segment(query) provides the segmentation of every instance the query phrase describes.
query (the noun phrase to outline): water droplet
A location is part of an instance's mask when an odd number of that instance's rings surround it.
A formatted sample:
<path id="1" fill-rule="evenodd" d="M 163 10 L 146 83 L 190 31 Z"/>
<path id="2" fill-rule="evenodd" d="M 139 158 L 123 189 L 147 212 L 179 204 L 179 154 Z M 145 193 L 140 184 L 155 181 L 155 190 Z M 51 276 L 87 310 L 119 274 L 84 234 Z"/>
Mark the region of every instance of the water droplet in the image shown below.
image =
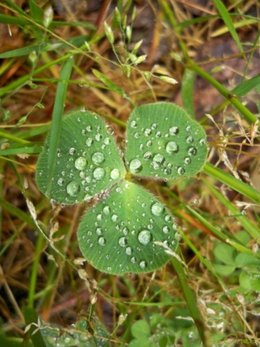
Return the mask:
<path id="1" fill-rule="evenodd" d="M 127 235 L 129 231 L 127 227 L 124 227 L 123 230 L 122 230 L 124 235 Z"/>
<path id="2" fill-rule="evenodd" d="M 137 173 L 141 171 L 142 167 L 141 163 L 139 159 L 134 159 L 130 161 L 129 168 L 132 173 Z"/>
<path id="3" fill-rule="evenodd" d="M 185 169 L 183 167 L 179 167 L 177 168 L 177 172 L 179 175 L 183 175 L 185 173 Z"/>
<path id="4" fill-rule="evenodd" d="M 65 181 L 64 180 L 63 178 L 59 178 L 57 182 L 57 183 L 59 186 L 63 186 Z"/>
<path id="5" fill-rule="evenodd" d="M 185 157 L 184 159 L 184 163 L 187 165 L 191 163 L 191 158 L 189 157 Z"/>
<path id="6" fill-rule="evenodd" d="M 166 234 L 169 233 L 169 229 L 170 230 L 168 226 L 166 224 L 163 228 L 163 232 Z"/>
<path id="7" fill-rule="evenodd" d="M 87 163 L 86 159 L 84 157 L 80 157 L 76 159 L 74 164 L 76 169 L 79 170 L 83 170 L 85 167 Z"/>
<path id="8" fill-rule="evenodd" d="M 151 127 L 154 131 L 157 127 L 157 124 L 155 123 L 154 122 L 151 126 Z"/>
<path id="9" fill-rule="evenodd" d="M 88 138 L 86 141 L 86 145 L 89 147 L 92 145 L 93 141 L 93 139 L 92 138 Z"/>
<path id="10" fill-rule="evenodd" d="M 135 134 L 134 132 L 134 138 L 137 139 L 141 136 L 140 135 L 137 131 Z"/>
<path id="11" fill-rule="evenodd" d="M 179 128 L 175 126 L 171 127 L 169 130 L 169 134 L 173 136 L 177 134 L 178 134 L 179 130 Z"/>
<path id="12" fill-rule="evenodd" d="M 103 209 L 103 211 L 105 215 L 109 215 L 110 213 L 110 207 L 109 206 L 105 206 Z"/>
<path id="13" fill-rule="evenodd" d="M 92 126 L 90 125 L 89 124 L 86 128 L 87 133 L 88 132 L 91 132 L 92 130 Z"/>
<path id="14" fill-rule="evenodd" d="M 193 137 L 192 136 L 188 136 L 186 139 L 186 142 L 190 144 L 191 143 L 193 142 Z"/>
<path id="15" fill-rule="evenodd" d="M 167 143 L 165 148 L 167 153 L 170 154 L 175 153 L 173 152 L 178 152 L 179 147 L 178 146 L 176 143 L 177 142 L 171 141 Z"/>
<path id="16" fill-rule="evenodd" d="M 205 145 L 206 141 L 203 137 L 199 142 L 201 146 L 202 145 Z"/>
<path id="17" fill-rule="evenodd" d="M 102 220 L 102 214 L 98 214 L 97 216 L 97 220 L 100 221 Z"/>
<path id="18" fill-rule="evenodd" d="M 69 149 L 69 154 L 72 155 L 74 155 L 76 153 L 76 149 L 72 147 Z"/>
<path id="19" fill-rule="evenodd" d="M 197 152 L 196 148 L 194 147 L 190 147 L 188 150 L 188 154 L 191 155 L 195 156 Z"/>
<path id="20" fill-rule="evenodd" d="M 152 141 L 150 140 L 148 140 L 146 144 L 148 146 L 146 147 L 151 147 L 152 145 Z"/>
<path id="21" fill-rule="evenodd" d="M 186 130 L 187 132 L 191 130 L 191 126 L 189 124 L 186 128 Z"/>
<path id="22" fill-rule="evenodd" d="M 95 138 L 98 143 L 102 138 L 102 135 L 98 133 L 98 134 L 95 135 Z"/>
<path id="23" fill-rule="evenodd" d="M 112 170 L 110 174 L 110 177 L 114 180 L 118 179 L 120 175 L 119 170 L 116 168 Z"/>
<path id="24" fill-rule="evenodd" d="M 115 214 L 113 214 L 111 218 L 113 222 L 116 222 L 118 220 L 118 216 Z"/>
<path id="25" fill-rule="evenodd" d="M 105 238 L 102 236 L 98 238 L 98 244 L 101 246 L 105 246 L 106 242 Z"/>
<path id="26" fill-rule="evenodd" d="M 165 221 L 168 222 L 172 219 L 171 218 L 170 215 L 166 215 L 165 217 Z"/>
<path id="27" fill-rule="evenodd" d="M 132 122 L 131 120 L 130 127 L 132 128 L 136 128 L 137 126 L 137 122 L 133 120 Z"/>
<path id="28" fill-rule="evenodd" d="M 127 243 L 127 241 L 126 237 L 120 237 L 118 242 L 121 247 L 126 247 Z"/>
<path id="29" fill-rule="evenodd" d="M 136 259 L 137 258 L 133 257 L 130 259 L 132 263 L 136 263 Z"/>
<path id="30" fill-rule="evenodd" d="M 97 229 L 96 227 L 96 233 L 98 236 L 102 235 L 102 229 L 98 227 Z"/>
<path id="31" fill-rule="evenodd" d="M 71 196 L 75 196 L 78 193 L 79 189 L 79 184 L 77 182 L 73 181 L 72 181 L 67 185 L 66 189 L 67 193 Z"/>
<path id="32" fill-rule="evenodd" d="M 140 261 L 139 265 L 142 269 L 146 268 L 147 264 L 144 260 L 142 261 Z"/>
<path id="33" fill-rule="evenodd" d="M 146 245 L 151 241 L 152 236 L 150 231 L 148 230 L 143 230 L 139 232 L 138 236 L 138 240 L 141 244 Z"/>
<path id="34" fill-rule="evenodd" d="M 100 180 L 104 177 L 105 173 L 104 169 L 99 167 L 97 168 L 93 171 L 93 176 L 96 180 Z"/>
<path id="35" fill-rule="evenodd" d="M 128 248 L 127 246 L 125 251 L 126 255 L 130 255 L 128 256 L 132 255 L 132 249 L 129 245 Z"/>
<path id="36" fill-rule="evenodd" d="M 143 156 L 145 158 L 143 159 L 147 159 L 146 160 L 151 158 L 152 157 L 152 153 L 148 151 L 149 152 L 145 152 Z"/>
<path id="37" fill-rule="evenodd" d="M 152 132 L 153 131 L 149 128 L 146 128 L 144 131 L 145 136 L 149 136 Z"/>
<path id="38" fill-rule="evenodd" d="M 111 142 L 110 141 L 109 137 L 106 137 L 104 140 L 104 144 L 107 145 Z"/>
<path id="39" fill-rule="evenodd" d="M 92 159 L 93 163 L 97 165 L 102 163 L 104 160 L 105 159 L 103 153 L 99 152 L 95 152 L 92 156 Z"/>
<path id="40" fill-rule="evenodd" d="M 160 154 L 156 154 L 153 159 L 153 161 L 159 164 L 164 163 L 162 162 L 166 159 Z"/>
<path id="41" fill-rule="evenodd" d="M 157 202 L 156 202 L 152 204 L 151 209 L 152 214 L 156 216 L 160 216 L 162 213 L 164 209 L 164 207 L 161 203 Z"/>
<path id="42" fill-rule="evenodd" d="M 157 131 L 155 135 L 157 137 L 161 137 L 161 132 L 159 131 Z"/>

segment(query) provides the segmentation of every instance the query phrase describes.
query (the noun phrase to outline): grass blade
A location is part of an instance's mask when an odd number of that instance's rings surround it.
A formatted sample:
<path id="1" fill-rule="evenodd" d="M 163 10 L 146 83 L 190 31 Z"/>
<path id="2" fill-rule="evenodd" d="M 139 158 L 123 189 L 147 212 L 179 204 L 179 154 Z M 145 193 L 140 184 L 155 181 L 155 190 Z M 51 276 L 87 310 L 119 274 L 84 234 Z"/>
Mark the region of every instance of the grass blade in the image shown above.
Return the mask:
<path id="1" fill-rule="evenodd" d="M 71 74 L 73 63 L 73 59 L 71 56 L 65 63 L 61 71 L 61 77 L 60 82 L 58 83 L 53 112 L 52 117 L 52 123 L 50 131 L 50 142 L 48 162 L 49 171 L 48 172 L 48 181 L 49 179 L 47 191 L 50 191 L 52 183 L 51 179 L 55 170 L 56 159 L 57 153 L 57 148 L 59 143 L 61 126 L 61 122 L 64 109 L 64 105 L 67 91 L 68 83 Z"/>
<path id="2" fill-rule="evenodd" d="M 214 4 L 218 11 L 220 15 L 227 27 L 240 52 L 243 53 L 243 49 L 238 35 L 232 21 L 232 19 L 227 9 L 221 0 L 213 0 Z"/>
<path id="3" fill-rule="evenodd" d="M 194 117 L 195 112 L 194 109 L 194 102 L 193 98 L 194 84 L 196 75 L 194 71 L 187 69 L 186 69 L 184 73 L 182 81 L 181 92 L 182 102 L 185 109 L 189 115 Z"/>
<path id="4" fill-rule="evenodd" d="M 174 257 L 173 256 L 172 263 L 175 269 L 182 291 L 184 297 L 191 315 L 197 327 L 200 336 L 204 346 L 206 347 L 210 347 L 211 346 L 208 340 L 208 337 L 206 333 L 206 329 L 200 310 L 199 310 L 197 301 L 195 293 L 190 287 L 187 280 L 182 264 Z"/>
<path id="5" fill-rule="evenodd" d="M 207 163 L 204 167 L 203 171 L 207 174 L 225 184 L 236 191 L 247 197 L 253 201 L 259 203 L 260 203 L 260 194 L 256 189 L 249 185 L 241 181 L 240 181 L 231 175 L 218 168 L 214 167 L 211 163 Z"/>

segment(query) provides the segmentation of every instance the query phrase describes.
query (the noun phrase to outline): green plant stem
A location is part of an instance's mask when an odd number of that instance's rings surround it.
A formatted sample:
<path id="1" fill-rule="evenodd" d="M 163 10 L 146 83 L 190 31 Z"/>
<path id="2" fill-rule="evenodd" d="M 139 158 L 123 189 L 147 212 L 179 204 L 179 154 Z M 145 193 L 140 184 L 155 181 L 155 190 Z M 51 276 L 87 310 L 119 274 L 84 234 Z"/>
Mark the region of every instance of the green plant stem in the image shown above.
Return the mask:
<path id="1" fill-rule="evenodd" d="M 37 280 L 37 276 L 40 259 L 41 254 L 45 241 L 45 239 L 41 233 L 39 233 L 35 251 L 35 255 L 34 260 L 32 266 L 30 281 L 29 287 L 28 300 L 28 307 L 33 308 L 34 306 L 35 292 Z"/>
<path id="2" fill-rule="evenodd" d="M 204 346 L 205 347 L 210 347 L 211 345 L 209 341 L 208 335 L 200 310 L 199 310 L 197 301 L 195 293 L 190 287 L 186 278 L 186 276 L 182 265 L 174 256 L 172 259 L 172 263 L 174 267 L 181 287 L 182 291 L 184 297 L 191 315 L 195 323 L 199 333 L 202 342 Z"/>
<path id="3" fill-rule="evenodd" d="M 194 62 L 190 60 L 189 60 L 186 66 L 191 70 L 195 72 L 200 76 L 207 81 L 219 91 L 221 95 L 222 95 L 240 112 L 245 118 L 249 123 L 254 123 L 259 119 L 245 106 L 244 106 L 236 96 L 215 79 L 212 76 L 212 75 L 207 72 Z"/>
<path id="4" fill-rule="evenodd" d="M 257 203 L 260 203 L 260 193 L 255 189 L 251 186 L 237 179 L 231 175 L 227 173 L 222 170 L 215 167 L 211 164 L 210 163 L 206 163 L 203 170 L 206 174 L 214 178 L 227 185 L 231 188 Z"/>

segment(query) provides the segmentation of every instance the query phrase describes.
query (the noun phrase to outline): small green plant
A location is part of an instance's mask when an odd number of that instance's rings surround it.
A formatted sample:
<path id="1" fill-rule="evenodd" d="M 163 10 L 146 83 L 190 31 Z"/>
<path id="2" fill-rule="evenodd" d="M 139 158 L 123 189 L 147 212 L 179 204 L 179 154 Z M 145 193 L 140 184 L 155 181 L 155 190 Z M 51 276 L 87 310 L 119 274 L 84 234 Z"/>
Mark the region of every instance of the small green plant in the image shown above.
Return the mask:
<path id="1" fill-rule="evenodd" d="M 53 138 L 49 135 L 38 161 L 36 179 L 39 189 L 48 197 L 59 203 L 68 205 L 96 199 L 96 203 L 83 216 L 78 231 L 78 241 L 82 253 L 93 266 L 101 271 L 114 274 L 149 272 L 161 267 L 168 260 L 171 250 L 175 251 L 178 241 L 177 224 L 166 207 L 152 194 L 134 182 L 133 178 L 148 177 L 153 179 L 170 180 L 185 176 L 189 177 L 195 175 L 204 165 L 207 153 L 206 136 L 202 127 L 187 115 L 183 109 L 171 103 L 154 103 L 136 107 L 128 120 L 124 161 L 117 147 L 114 139 L 103 120 L 96 114 L 84 110 L 72 112 L 61 123 L 61 127 L 55 138 L 57 148 L 55 153 L 51 152 Z"/>

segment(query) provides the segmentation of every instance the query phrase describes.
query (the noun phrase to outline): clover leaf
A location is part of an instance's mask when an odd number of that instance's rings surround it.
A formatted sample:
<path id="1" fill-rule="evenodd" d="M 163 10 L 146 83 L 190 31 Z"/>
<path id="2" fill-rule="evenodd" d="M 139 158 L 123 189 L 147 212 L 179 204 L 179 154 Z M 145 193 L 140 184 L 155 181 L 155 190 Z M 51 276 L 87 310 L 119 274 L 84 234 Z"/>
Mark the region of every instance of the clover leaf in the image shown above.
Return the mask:
<path id="1" fill-rule="evenodd" d="M 180 176 L 191 176 L 200 170 L 204 164 L 207 155 L 206 136 L 202 127 L 187 115 L 185 111 L 172 103 L 155 103 L 137 107 L 129 118 L 127 129 L 127 142 L 125 158 L 127 168 L 125 168 L 120 152 L 102 119 L 96 114 L 86 111 L 74 111 L 62 120 L 54 168 L 50 177 L 48 173 L 49 160 L 50 134 L 47 138 L 37 164 L 36 181 L 41 192 L 58 203 L 73 204 L 98 196 L 96 203 L 86 211 L 79 226 L 78 233 L 79 246 L 86 259 L 96 268 L 104 272 L 114 274 L 135 273 L 152 271 L 162 266 L 170 258 L 166 251 L 177 249 L 177 225 L 167 209 L 154 195 L 130 180 L 131 176 L 128 172 L 135 175 L 166 179 L 173 179 Z"/>

